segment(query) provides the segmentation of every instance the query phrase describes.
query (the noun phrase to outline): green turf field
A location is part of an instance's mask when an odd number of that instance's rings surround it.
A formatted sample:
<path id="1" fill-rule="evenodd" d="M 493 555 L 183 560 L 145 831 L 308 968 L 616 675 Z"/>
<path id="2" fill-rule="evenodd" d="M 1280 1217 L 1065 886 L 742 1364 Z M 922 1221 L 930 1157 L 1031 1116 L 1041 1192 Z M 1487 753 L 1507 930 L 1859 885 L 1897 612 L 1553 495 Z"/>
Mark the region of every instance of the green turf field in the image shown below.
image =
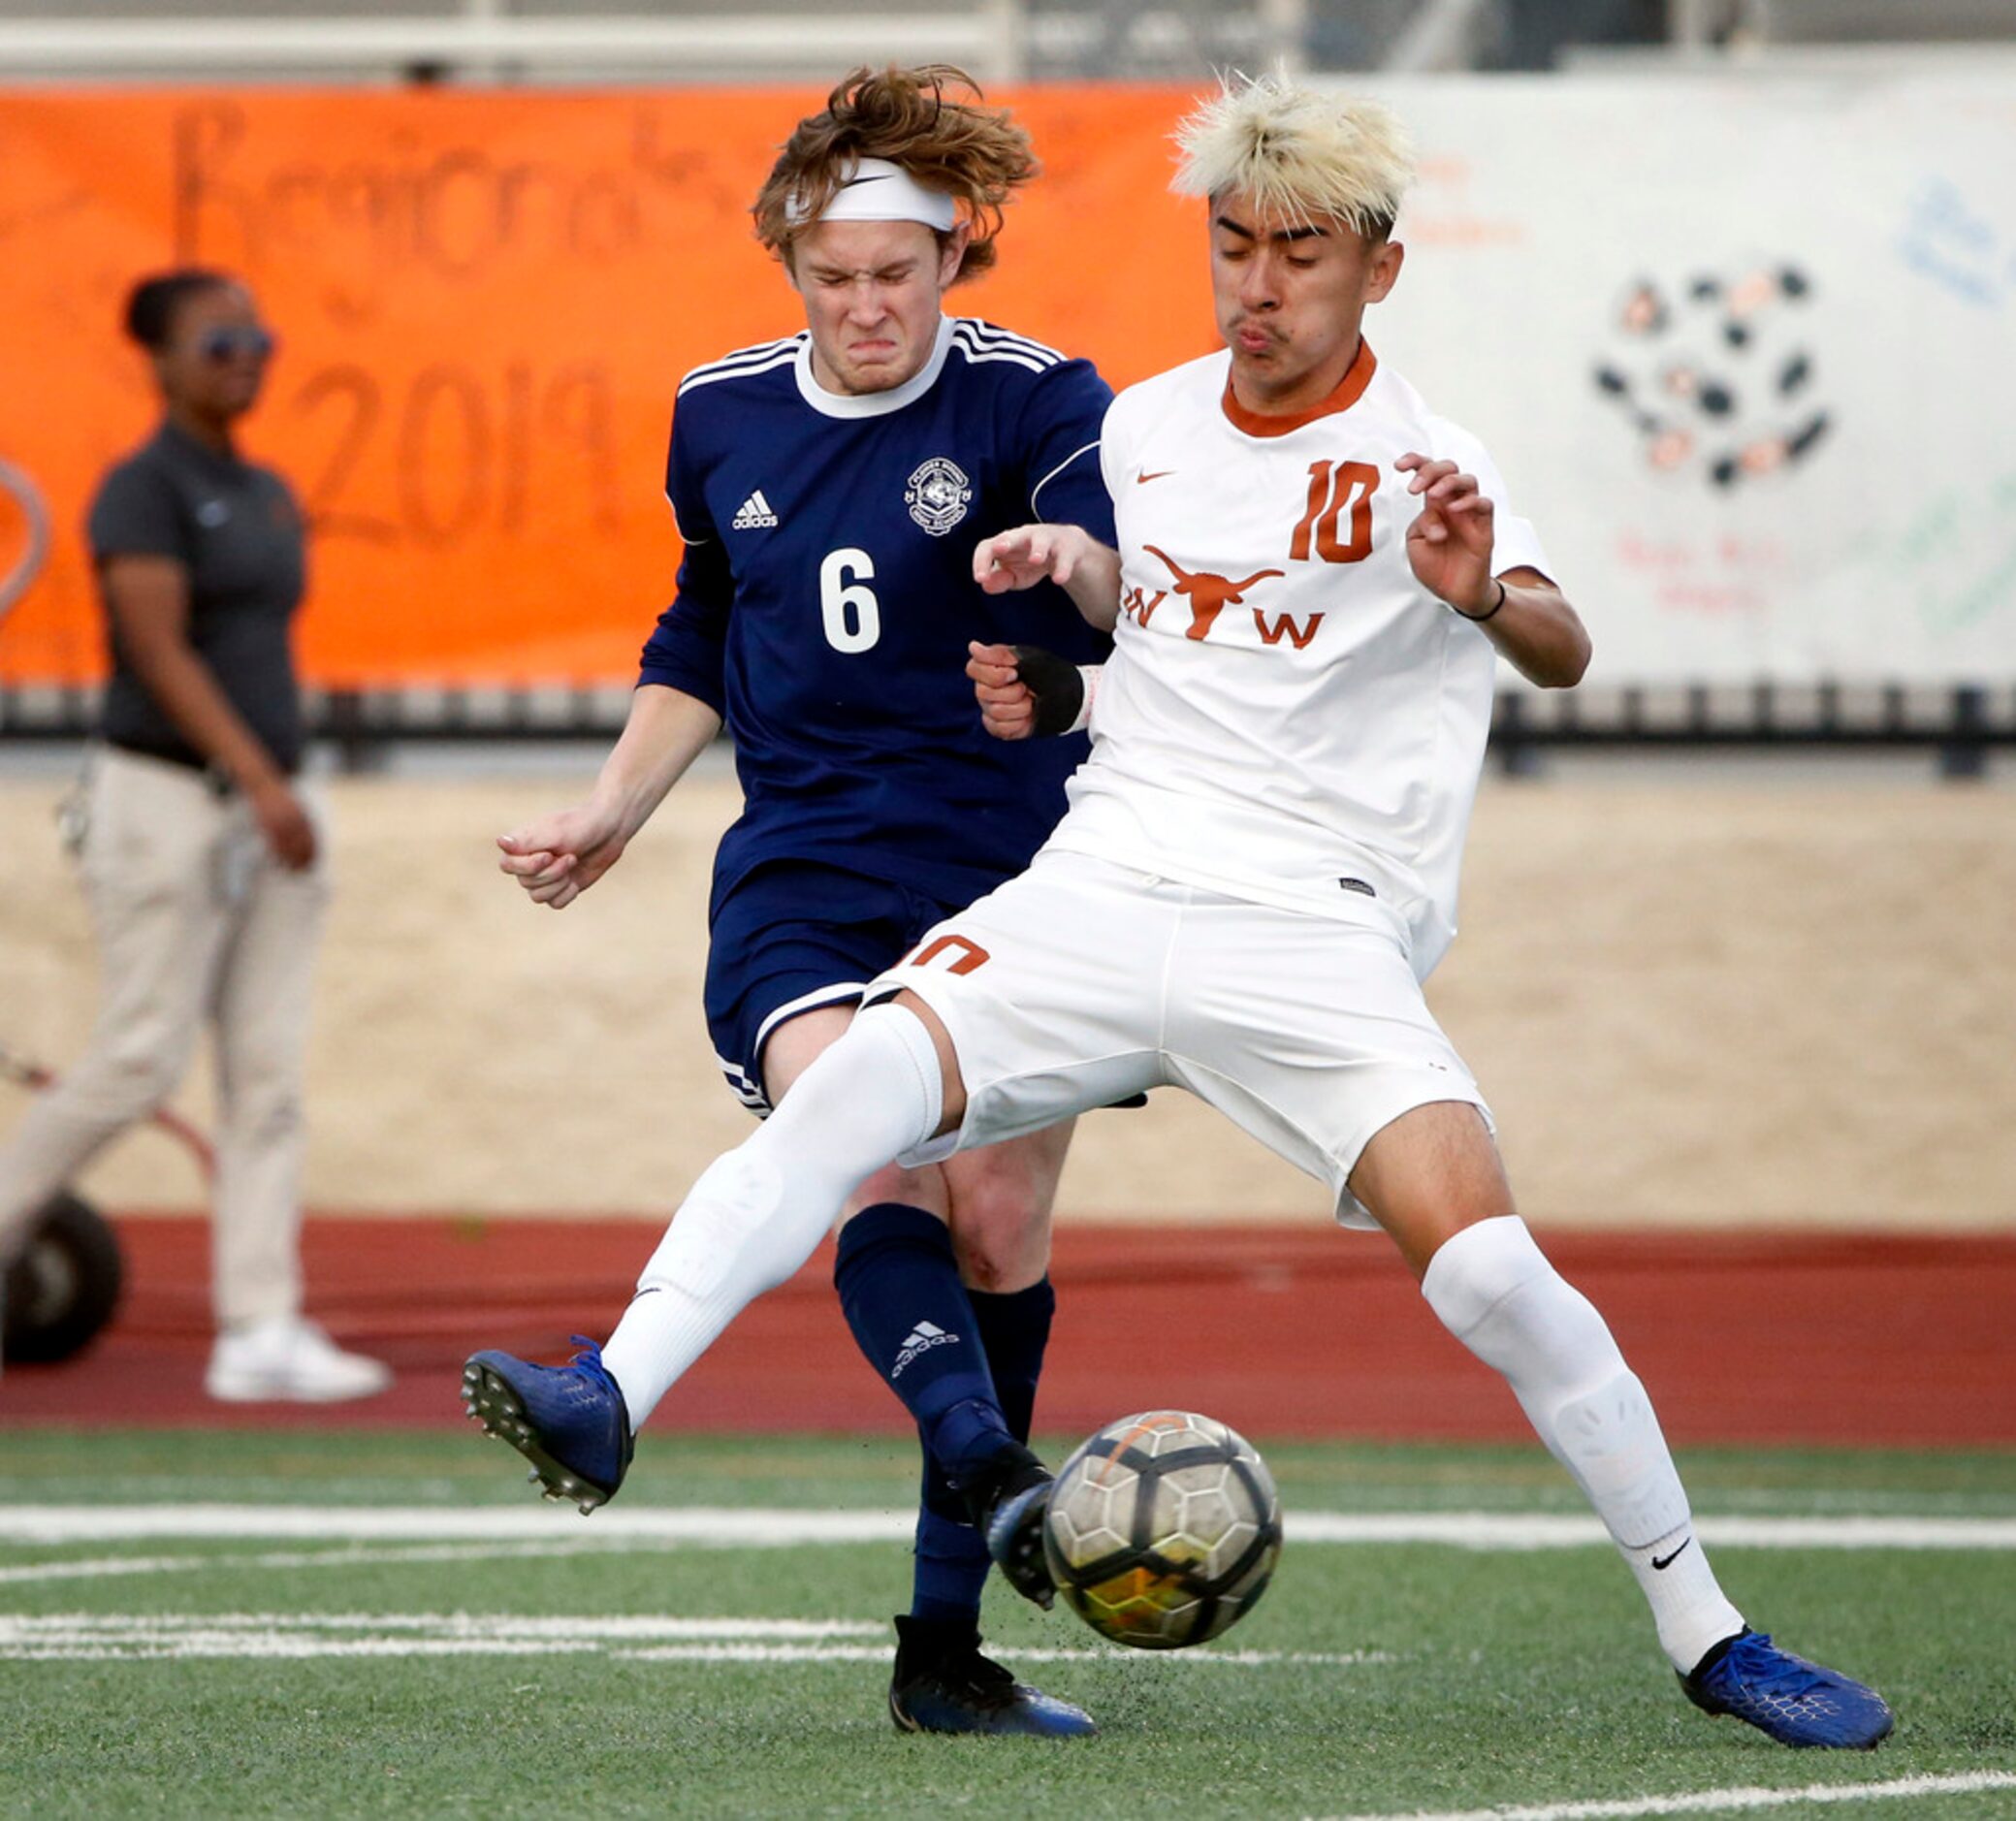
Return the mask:
<path id="1" fill-rule="evenodd" d="M 1121 1653 L 1075 1623 L 991 1593 L 988 1634 L 1035 1680 L 1092 1709 L 1104 1736 L 1076 1743 L 902 1739 L 884 1715 L 888 1615 L 904 1602 L 909 1565 L 896 1536 L 908 1506 L 912 1461 L 888 1441 L 654 1438 L 621 1500 L 588 1520 L 534 1501 L 511 1454 L 471 1435 L 0 1434 L 0 1813 L 45 1816 L 166 1815 L 1363 1816 L 1528 1805 L 1541 1817 L 1764 1811 L 1762 1792 L 1967 1778 L 1972 1782 L 1837 1805 L 1808 1798 L 1768 1812 L 1967 1820 L 2016 1815 L 2016 1454 L 1695 1453 L 1682 1461 L 1725 1583 L 1752 1617 L 1795 1647 L 1870 1676 L 1901 1711 L 1899 1734 L 1875 1755 L 1794 1754 L 1685 1706 L 1658 1656 L 1630 1578 L 1605 1545 L 1579 1543 L 1577 1499 L 1537 1450 L 1267 1446 L 1289 1510 L 1290 1546 L 1259 1613 L 1214 1646 L 1170 1657 Z M 1470 1544 L 1325 1540 L 1353 1513 L 1404 1537 L 1416 1524 L 1462 1523 Z"/>

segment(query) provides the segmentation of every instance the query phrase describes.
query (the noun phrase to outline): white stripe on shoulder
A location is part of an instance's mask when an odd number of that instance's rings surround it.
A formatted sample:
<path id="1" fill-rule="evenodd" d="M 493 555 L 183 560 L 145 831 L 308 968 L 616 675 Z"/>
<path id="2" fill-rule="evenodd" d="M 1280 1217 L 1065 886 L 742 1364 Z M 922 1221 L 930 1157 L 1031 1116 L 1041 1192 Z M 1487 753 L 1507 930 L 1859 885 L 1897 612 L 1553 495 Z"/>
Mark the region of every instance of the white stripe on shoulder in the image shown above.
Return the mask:
<path id="1" fill-rule="evenodd" d="M 954 330 L 952 342 L 971 356 L 1017 357 L 1041 371 L 1063 364 L 1063 357 L 1037 344 L 1014 337 L 991 339 L 970 332 L 964 323 Z"/>
<path id="2" fill-rule="evenodd" d="M 1048 371 L 1055 363 L 1046 363 L 1017 350 L 1005 348 L 983 349 L 955 335 L 950 345 L 968 365 L 992 364 L 1011 364 L 1037 373 Z"/>
<path id="3" fill-rule="evenodd" d="M 954 326 L 971 330 L 976 339 L 987 344 L 1017 347 L 1022 351 L 1054 363 L 1063 363 L 1068 357 L 1045 344 L 976 318 L 959 318 Z"/>
<path id="4" fill-rule="evenodd" d="M 1095 439 L 1074 451 L 1037 482 L 1030 495 L 1030 503 L 1033 516 L 1040 523 L 1042 516 L 1038 508 L 1038 499 L 1043 488 L 1087 453 L 1097 451 L 1100 447 L 1099 439 Z"/>
<path id="5" fill-rule="evenodd" d="M 682 381 L 679 390 L 682 394 L 691 387 L 766 371 L 784 362 L 795 359 L 802 336 L 794 336 L 753 346 L 691 369 Z"/>
<path id="6" fill-rule="evenodd" d="M 701 363 L 691 372 L 704 372 L 715 367 L 745 364 L 767 357 L 786 349 L 794 349 L 807 338 L 804 331 L 789 335 L 772 338 L 736 349 L 708 362 Z"/>
<path id="7" fill-rule="evenodd" d="M 683 397 L 691 390 L 726 381 L 754 377 L 795 364 L 797 357 L 795 349 L 788 349 L 759 364 L 728 368 L 713 368 L 689 374 L 679 387 L 679 396 Z"/>

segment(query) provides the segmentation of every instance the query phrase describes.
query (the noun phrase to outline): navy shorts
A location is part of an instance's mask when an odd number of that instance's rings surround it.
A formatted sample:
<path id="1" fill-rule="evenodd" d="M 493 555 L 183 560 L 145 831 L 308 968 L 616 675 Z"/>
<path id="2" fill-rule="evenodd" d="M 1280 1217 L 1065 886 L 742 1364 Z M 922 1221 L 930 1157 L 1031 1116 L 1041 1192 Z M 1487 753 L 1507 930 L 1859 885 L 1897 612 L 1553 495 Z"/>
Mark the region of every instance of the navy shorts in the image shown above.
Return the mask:
<path id="1" fill-rule="evenodd" d="M 857 1004 L 868 984 L 911 950 L 926 931 L 963 907 L 817 861 L 766 861 L 741 879 L 714 910 L 703 1005 L 718 1062 L 735 1097 L 758 1116 L 769 1112 L 760 1068 L 763 1047 L 776 1028 L 793 1015 L 824 1006 Z"/>

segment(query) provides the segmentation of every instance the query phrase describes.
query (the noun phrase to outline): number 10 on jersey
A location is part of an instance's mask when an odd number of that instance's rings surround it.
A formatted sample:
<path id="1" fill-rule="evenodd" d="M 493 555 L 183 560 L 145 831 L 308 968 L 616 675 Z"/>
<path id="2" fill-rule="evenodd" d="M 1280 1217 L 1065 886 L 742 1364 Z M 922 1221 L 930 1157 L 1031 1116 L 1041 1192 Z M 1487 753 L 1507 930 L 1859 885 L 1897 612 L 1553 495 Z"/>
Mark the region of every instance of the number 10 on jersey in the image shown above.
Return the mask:
<path id="1" fill-rule="evenodd" d="M 1330 562 L 1357 562 L 1369 556 L 1372 545 L 1372 498 L 1379 483 L 1379 468 L 1367 463 L 1320 461 L 1311 464 L 1305 513 L 1294 532 L 1290 555 L 1293 560 L 1309 560 L 1313 540 L 1316 556 Z M 1349 535 L 1339 541 L 1340 522 L 1349 510 Z"/>

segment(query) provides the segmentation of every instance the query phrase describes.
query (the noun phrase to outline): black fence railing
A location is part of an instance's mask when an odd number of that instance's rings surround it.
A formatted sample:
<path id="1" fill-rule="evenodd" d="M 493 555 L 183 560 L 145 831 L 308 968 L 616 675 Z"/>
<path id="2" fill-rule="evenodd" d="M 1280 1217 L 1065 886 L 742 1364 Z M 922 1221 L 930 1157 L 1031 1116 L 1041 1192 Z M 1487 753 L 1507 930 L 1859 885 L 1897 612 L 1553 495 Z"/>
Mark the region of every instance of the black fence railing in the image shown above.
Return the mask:
<path id="1" fill-rule="evenodd" d="M 1762 682 L 1746 686 L 1587 687 L 1568 692 L 1503 691 L 1495 702 L 1490 751 L 1495 763 L 1510 774 L 1531 769 L 1548 751 L 1563 749 L 1918 749 L 1929 752 L 1946 777 L 1978 776 L 1993 750 L 2016 747 L 2016 684 L 1949 686 L 1819 684 L 1794 687 Z M 623 725 L 630 692 L 624 687 L 454 687 L 310 692 L 306 709 L 313 736 L 333 745 L 343 769 L 372 770 L 391 745 L 613 739 Z M 95 688 L 0 686 L 0 742 L 70 742 L 88 736 L 96 718 Z"/>
<path id="2" fill-rule="evenodd" d="M 1984 772 L 1991 749 L 2016 747 L 2016 686 L 1781 685 L 1762 682 L 1747 686 L 1638 687 L 1561 692 L 1503 691 L 1495 703 L 1490 752 L 1503 768 L 1517 773 L 1546 750 L 1566 748 L 1840 749 L 1916 748 L 1934 751 L 1941 775 L 1971 778 Z"/>

